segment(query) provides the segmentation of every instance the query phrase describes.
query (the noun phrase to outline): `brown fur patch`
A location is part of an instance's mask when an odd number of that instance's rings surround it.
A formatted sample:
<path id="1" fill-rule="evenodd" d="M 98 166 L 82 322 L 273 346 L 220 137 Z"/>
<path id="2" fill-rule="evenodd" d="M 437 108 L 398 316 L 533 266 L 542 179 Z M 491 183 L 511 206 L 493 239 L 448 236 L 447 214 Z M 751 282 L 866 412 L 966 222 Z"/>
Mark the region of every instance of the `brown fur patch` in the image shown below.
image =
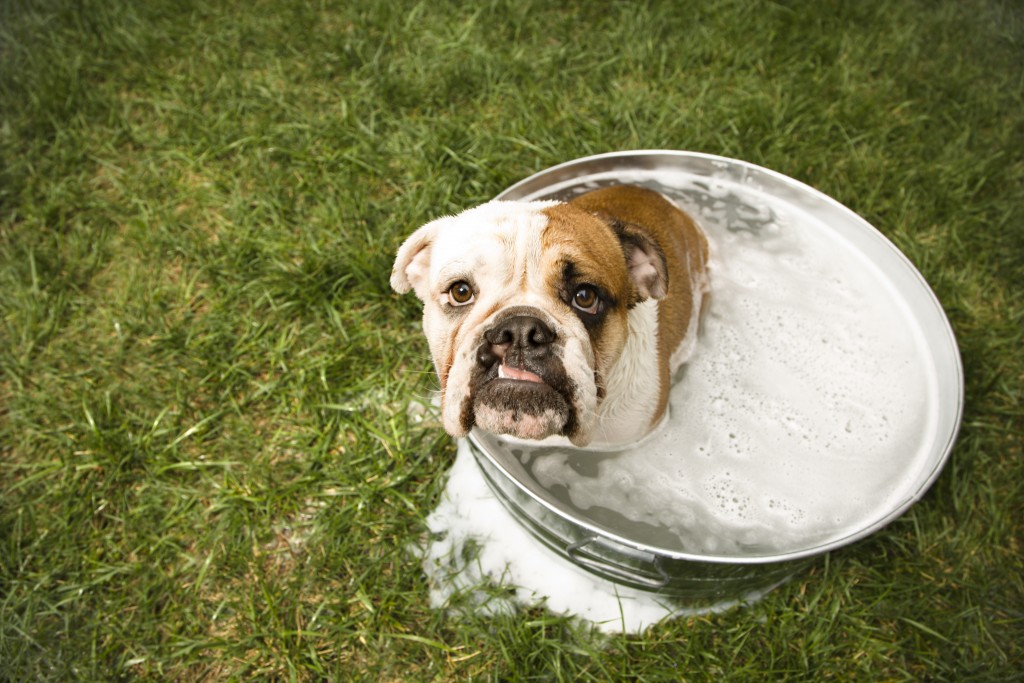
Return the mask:
<path id="1" fill-rule="evenodd" d="M 551 280 L 548 285 L 557 291 L 566 285 L 563 281 L 566 265 L 570 265 L 575 281 L 598 286 L 611 299 L 599 326 L 589 329 L 599 381 L 599 386 L 603 386 L 603 377 L 618 358 L 625 341 L 628 327 L 627 311 L 636 301 L 637 295 L 635 287 L 629 278 L 625 257 L 620 241 L 607 222 L 571 204 L 561 204 L 545 209 L 549 221 L 541 239 L 545 273 Z"/>
<path id="2" fill-rule="evenodd" d="M 704 280 L 708 256 L 708 241 L 690 217 L 658 193 L 648 189 L 632 186 L 614 186 L 587 193 L 573 200 L 569 206 L 612 221 L 618 221 L 641 230 L 655 241 L 664 255 L 669 275 L 667 295 L 659 301 L 658 311 L 659 333 L 658 342 L 660 393 L 658 408 L 651 424 L 659 421 L 666 407 L 671 381 L 670 358 L 686 335 L 697 331 L 689 329 L 694 300 L 693 287 Z"/>

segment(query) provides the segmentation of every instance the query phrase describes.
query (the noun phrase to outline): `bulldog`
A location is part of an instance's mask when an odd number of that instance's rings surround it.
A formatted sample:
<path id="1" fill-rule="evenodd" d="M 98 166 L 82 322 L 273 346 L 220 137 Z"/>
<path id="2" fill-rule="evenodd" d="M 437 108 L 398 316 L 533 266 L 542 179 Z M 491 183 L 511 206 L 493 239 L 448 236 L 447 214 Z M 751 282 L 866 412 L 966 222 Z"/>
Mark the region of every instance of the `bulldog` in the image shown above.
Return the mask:
<path id="1" fill-rule="evenodd" d="M 465 436 L 473 427 L 529 441 L 563 436 L 577 446 L 634 443 L 658 424 L 665 414 L 672 377 L 694 350 L 702 303 L 708 291 L 706 238 L 692 219 L 658 192 L 624 184 L 592 191 L 569 201 L 492 201 L 454 216 L 438 218 L 418 229 L 400 246 L 389 282 L 399 294 L 412 290 L 424 304 L 423 327 L 439 382 L 443 428 L 455 437 Z"/>

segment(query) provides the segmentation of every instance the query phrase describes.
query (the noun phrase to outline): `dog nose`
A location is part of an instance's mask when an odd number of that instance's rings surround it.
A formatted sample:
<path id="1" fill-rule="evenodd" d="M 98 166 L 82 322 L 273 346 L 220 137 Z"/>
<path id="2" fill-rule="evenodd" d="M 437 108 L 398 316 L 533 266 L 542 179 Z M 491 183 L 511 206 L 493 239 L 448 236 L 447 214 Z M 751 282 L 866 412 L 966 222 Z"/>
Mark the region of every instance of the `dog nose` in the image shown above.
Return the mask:
<path id="1" fill-rule="evenodd" d="M 496 346 L 512 347 L 526 350 L 543 346 L 552 343 L 556 337 L 554 333 L 541 319 L 531 316 L 520 315 L 509 318 L 493 328 L 484 335 L 487 341 Z"/>
<path id="2" fill-rule="evenodd" d="M 519 315 L 508 318 L 485 333 L 484 337 L 490 347 L 481 356 L 480 361 L 486 365 L 486 361 L 503 360 L 512 361 L 519 366 L 527 358 L 540 358 L 548 353 L 550 345 L 556 340 L 556 335 L 545 322 L 533 316 Z"/>

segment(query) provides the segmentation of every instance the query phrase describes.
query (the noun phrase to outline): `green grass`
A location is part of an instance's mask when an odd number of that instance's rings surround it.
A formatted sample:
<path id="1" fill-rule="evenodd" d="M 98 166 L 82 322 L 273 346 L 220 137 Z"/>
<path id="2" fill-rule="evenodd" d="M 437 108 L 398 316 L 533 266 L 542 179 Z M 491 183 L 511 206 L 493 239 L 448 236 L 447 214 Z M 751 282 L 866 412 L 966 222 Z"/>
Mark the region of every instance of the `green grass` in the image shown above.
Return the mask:
<path id="1" fill-rule="evenodd" d="M 1024 12 L 1011 0 L 764 2 L 412 2 L 0 0 L 0 680 L 638 680 L 761 680 L 769 675 L 811 680 L 1020 680 L 1024 669 L 1024 353 Z M 434 387 L 415 300 L 393 296 L 386 282 L 394 250 L 404 235 L 433 216 L 479 203 L 534 171 L 587 154 L 633 148 L 689 149 L 745 159 L 803 180 L 858 211 L 903 248 L 936 290 L 958 335 L 966 372 L 967 407 L 959 445 L 933 490 L 903 518 L 869 539 L 832 554 L 752 608 L 664 623 L 639 636 L 602 639 L 540 610 L 508 616 L 447 618 L 427 606 L 428 586 L 408 548 L 421 537 L 455 450 L 445 435 L 409 415 Z"/>

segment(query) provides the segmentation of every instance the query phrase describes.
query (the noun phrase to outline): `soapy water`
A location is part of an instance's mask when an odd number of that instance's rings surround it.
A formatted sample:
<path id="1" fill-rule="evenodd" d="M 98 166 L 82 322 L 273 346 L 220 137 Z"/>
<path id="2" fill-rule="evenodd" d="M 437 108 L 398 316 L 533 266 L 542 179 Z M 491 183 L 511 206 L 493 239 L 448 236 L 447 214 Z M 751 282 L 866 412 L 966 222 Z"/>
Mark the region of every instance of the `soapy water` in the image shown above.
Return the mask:
<path id="1" fill-rule="evenodd" d="M 711 246 L 711 296 L 695 353 L 682 369 L 670 395 L 669 416 L 655 432 L 630 449 L 597 453 L 553 445 L 526 446 L 498 441 L 526 470 L 526 486 L 576 518 L 623 536 L 612 520 L 627 519 L 632 540 L 670 551 L 722 558 L 766 557 L 812 548 L 853 534 L 911 497 L 916 477 L 933 447 L 928 437 L 936 431 L 935 378 L 930 373 L 929 351 L 910 311 L 879 269 L 826 225 L 792 205 L 759 192 L 757 187 L 709 178 L 641 174 L 635 179 L 617 175 L 617 182 L 637 182 L 661 191 L 689 212 L 707 233 Z M 635 631 L 636 623 L 649 623 L 672 613 L 673 607 L 593 577 L 535 542 L 530 552 L 580 578 L 575 582 L 565 579 L 551 589 L 538 584 L 534 560 L 525 558 L 522 548 L 495 559 L 498 548 L 508 548 L 509 528 L 487 528 L 497 513 L 472 511 L 473 497 L 458 488 L 469 485 L 465 476 L 451 475 L 445 501 L 431 517 L 431 529 L 446 530 L 445 540 L 427 549 L 427 563 L 437 586 L 443 586 L 436 559 L 444 551 L 474 537 L 486 563 L 457 581 L 487 577 L 516 585 L 516 600 L 529 603 L 529 596 L 544 596 L 553 609 Z M 610 598 L 616 607 L 612 616 L 584 614 L 588 606 Z M 572 606 L 564 596 L 578 591 L 588 596 Z M 639 615 L 627 624 L 614 625 L 628 610 Z M 591 184 L 569 188 L 568 195 L 592 189 Z"/>
<path id="2" fill-rule="evenodd" d="M 425 547 L 415 549 L 421 556 L 425 573 L 431 584 L 430 599 L 432 608 L 488 614 L 512 613 L 518 608 L 541 606 L 554 613 L 574 617 L 604 632 L 636 633 L 667 618 L 707 612 L 712 610 L 689 610 L 655 594 L 619 585 L 589 573 L 556 554 L 531 535 L 509 512 L 490 489 L 475 461 L 468 442 L 462 440 L 440 504 L 427 519 L 431 537 Z M 714 608 L 723 611 L 736 603 L 725 603 Z"/>

